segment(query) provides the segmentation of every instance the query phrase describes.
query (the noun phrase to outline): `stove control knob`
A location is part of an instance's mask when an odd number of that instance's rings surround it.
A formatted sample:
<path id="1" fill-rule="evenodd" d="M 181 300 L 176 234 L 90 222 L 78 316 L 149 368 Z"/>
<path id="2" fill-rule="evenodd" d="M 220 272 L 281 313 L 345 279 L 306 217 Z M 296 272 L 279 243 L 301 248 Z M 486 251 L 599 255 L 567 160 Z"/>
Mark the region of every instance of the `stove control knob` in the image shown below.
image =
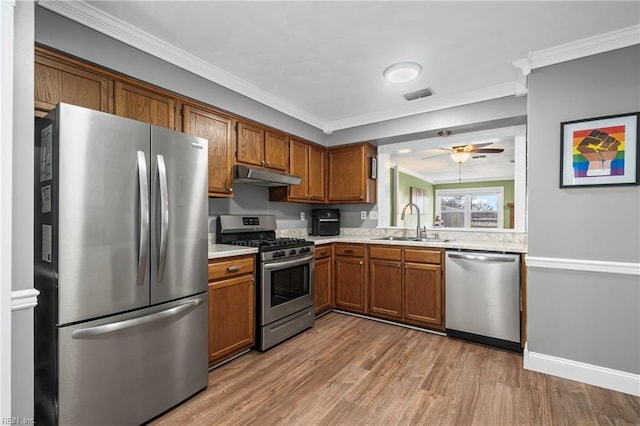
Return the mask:
<path id="1" fill-rule="evenodd" d="M 279 251 L 278 253 L 278 257 L 282 257 L 285 256 L 285 251 Z"/>
<path id="2" fill-rule="evenodd" d="M 294 255 L 296 254 L 296 250 L 294 249 L 292 249 L 289 251 L 289 255 Z"/>

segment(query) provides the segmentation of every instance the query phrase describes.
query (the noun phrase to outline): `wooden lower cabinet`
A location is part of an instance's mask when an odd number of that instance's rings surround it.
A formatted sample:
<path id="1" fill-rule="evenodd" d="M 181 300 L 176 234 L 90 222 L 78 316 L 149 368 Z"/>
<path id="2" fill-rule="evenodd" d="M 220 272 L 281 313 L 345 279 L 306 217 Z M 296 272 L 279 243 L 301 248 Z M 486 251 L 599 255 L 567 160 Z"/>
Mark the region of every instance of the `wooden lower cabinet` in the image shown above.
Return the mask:
<path id="1" fill-rule="evenodd" d="M 413 325 L 442 330 L 444 326 L 443 304 L 444 306 L 442 260 L 443 250 L 387 246 L 369 245 L 369 313 L 373 316 L 394 320 Z"/>
<path id="2" fill-rule="evenodd" d="M 372 314 L 377 314 L 396 319 L 402 319 L 402 307 L 403 303 L 402 292 L 402 267 L 401 262 L 388 260 L 370 259 L 369 264 L 369 312 Z"/>
<path id="3" fill-rule="evenodd" d="M 367 313 L 367 297 L 366 274 L 364 245 L 339 244 L 335 244 L 335 268 L 334 272 L 335 302 L 335 307 L 357 313 Z"/>
<path id="4" fill-rule="evenodd" d="M 330 309 L 333 307 L 333 273 L 332 245 L 328 244 L 315 249 L 315 257 L 314 290 L 315 298 L 315 314 L 317 315 Z"/>
<path id="5" fill-rule="evenodd" d="M 442 310 L 444 300 L 443 299 L 442 270 L 440 265 L 412 263 L 406 262 L 404 266 L 404 319 L 408 322 L 418 325 L 426 325 L 438 328 L 442 328 L 444 325 Z"/>
<path id="6" fill-rule="evenodd" d="M 224 259 L 219 261 L 210 261 L 209 266 L 209 364 L 212 365 L 253 346 L 255 342 L 255 290 L 254 267 L 255 257 L 251 255 Z"/>

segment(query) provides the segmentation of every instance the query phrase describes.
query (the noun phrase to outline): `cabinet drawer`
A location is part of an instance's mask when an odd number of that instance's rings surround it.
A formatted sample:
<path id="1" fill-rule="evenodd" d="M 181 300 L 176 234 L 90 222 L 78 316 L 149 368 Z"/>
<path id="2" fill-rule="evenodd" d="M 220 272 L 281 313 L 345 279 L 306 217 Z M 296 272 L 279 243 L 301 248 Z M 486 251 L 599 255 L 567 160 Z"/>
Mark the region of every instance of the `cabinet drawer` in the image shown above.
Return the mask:
<path id="1" fill-rule="evenodd" d="M 391 247 L 377 246 L 373 245 L 369 247 L 369 252 L 370 258 L 383 259 L 401 261 L 401 248 L 395 247 Z"/>
<path id="2" fill-rule="evenodd" d="M 317 246 L 315 252 L 315 259 L 320 259 L 330 257 L 332 251 L 331 244 L 326 245 L 322 246 Z"/>
<path id="3" fill-rule="evenodd" d="M 438 250 L 431 250 L 411 249 L 405 248 L 405 261 L 410 262 L 426 263 L 437 264 L 441 264 L 442 251 Z"/>
<path id="4" fill-rule="evenodd" d="M 347 256 L 360 257 L 364 257 L 364 246 L 360 245 L 345 245 L 341 244 L 335 246 L 335 252 L 336 256 Z"/>
<path id="5" fill-rule="evenodd" d="M 237 276 L 245 274 L 253 274 L 254 270 L 254 264 L 255 258 L 251 255 L 246 257 L 238 257 L 209 263 L 208 268 L 208 281 Z"/>

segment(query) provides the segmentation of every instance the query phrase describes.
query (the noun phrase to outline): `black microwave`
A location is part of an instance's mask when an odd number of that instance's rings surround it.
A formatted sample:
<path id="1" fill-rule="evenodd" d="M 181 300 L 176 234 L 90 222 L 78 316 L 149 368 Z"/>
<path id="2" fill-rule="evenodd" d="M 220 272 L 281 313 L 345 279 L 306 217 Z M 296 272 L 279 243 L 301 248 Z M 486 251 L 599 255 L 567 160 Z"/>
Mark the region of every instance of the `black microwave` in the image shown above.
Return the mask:
<path id="1" fill-rule="evenodd" d="M 335 236 L 340 234 L 340 209 L 312 209 L 311 234 L 309 235 L 320 236 Z"/>

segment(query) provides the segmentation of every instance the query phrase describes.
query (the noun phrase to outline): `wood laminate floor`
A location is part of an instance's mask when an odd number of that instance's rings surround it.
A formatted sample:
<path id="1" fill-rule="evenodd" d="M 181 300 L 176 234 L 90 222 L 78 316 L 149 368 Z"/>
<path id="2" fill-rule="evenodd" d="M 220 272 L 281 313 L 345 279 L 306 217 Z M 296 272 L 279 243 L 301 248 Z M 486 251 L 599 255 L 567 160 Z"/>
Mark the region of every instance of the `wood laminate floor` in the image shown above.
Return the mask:
<path id="1" fill-rule="evenodd" d="M 521 355 L 423 332 L 338 313 L 331 313 L 316 320 L 315 327 L 264 353 L 253 351 L 210 372 L 208 389 L 154 421 L 154 425 L 544 425 L 607 425 L 640 424 L 640 398 L 522 369 Z"/>

